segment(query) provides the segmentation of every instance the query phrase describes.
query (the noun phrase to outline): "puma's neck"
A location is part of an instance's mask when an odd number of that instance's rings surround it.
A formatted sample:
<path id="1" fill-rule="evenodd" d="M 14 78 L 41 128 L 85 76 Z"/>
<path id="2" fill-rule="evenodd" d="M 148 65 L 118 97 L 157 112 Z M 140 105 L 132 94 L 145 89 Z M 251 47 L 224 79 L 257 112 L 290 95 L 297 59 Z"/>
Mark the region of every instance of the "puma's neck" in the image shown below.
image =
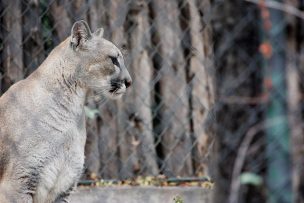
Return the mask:
<path id="1" fill-rule="evenodd" d="M 83 112 L 83 108 L 85 100 L 87 89 L 84 84 L 80 80 L 77 71 L 79 68 L 81 62 L 80 59 L 73 57 L 72 56 L 71 50 L 69 50 L 69 39 L 67 39 L 64 41 L 54 49 L 43 63 L 32 75 L 29 79 L 34 80 L 38 80 L 42 87 L 44 91 L 46 91 L 49 96 L 49 99 L 52 101 L 50 109 L 53 109 L 53 106 L 56 114 L 61 114 L 69 117 L 74 120 L 76 115 L 76 117 L 82 116 Z M 59 118 L 63 116 L 58 116 Z"/>

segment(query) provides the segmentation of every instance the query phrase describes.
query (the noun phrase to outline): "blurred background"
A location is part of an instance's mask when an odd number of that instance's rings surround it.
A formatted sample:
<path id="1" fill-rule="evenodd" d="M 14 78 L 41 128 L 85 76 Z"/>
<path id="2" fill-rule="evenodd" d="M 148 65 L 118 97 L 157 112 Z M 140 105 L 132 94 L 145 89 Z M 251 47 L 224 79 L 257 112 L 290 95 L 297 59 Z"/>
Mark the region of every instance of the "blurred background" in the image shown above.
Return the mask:
<path id="1" fill-rule="evenodd" d="M 213 201 L 219 203 L 260 202 L 304 202 L 304 139 L 303 130 L 304 102 L 303 98 L 304 88 L 303 78 L 304 74 L 304 0 L 298 0 L 152 0 L 0 0 L 0 95 L 14 83 L 26 77 L 38 67 L 52 49 L 68 36 L 74 21 L 82 19 L 86 20 L 94 32 L 99 26 L 105 29 L 104 37 L 114 43 L 123 50 L 128 68 L 134 82 L 133 86 L 121 100 L 113 101 L 101 99 L 93 96 L 94 92 L 89 92 L 85 109 L 87 117 L 87 135 L 85 173 L 82 180 L 122 180 L 144 176 L 157 176 L 162 175 L 172 178 L 188 178 L 199 179 L 205 177 L 211 177 L 215 184 Z"/>

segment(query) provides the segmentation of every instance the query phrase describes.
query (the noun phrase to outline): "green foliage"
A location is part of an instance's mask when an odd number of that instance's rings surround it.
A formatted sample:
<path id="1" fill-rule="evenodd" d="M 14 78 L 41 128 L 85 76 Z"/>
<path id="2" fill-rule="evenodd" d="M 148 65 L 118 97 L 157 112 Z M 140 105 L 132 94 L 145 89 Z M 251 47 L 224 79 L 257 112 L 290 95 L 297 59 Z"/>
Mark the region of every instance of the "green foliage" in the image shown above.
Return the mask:
<path id="1" fill-rule="evenodd" d="M 240 177 L 240 180 L 241 184 L 250 184 L 256 186 L 260 186 L 263 182 L 263 181 L 262 177 L 256 174 L 252 173 L 242 173 Z"/>
<path id="2" fill-rule="evenodd" d="M 54 49 L 54 44 L 52 40 L 52 36 L 53 28 L 54 26 L 52 22 L 52 18 L 48 11 L 49 11 L 49 5 L 48 1 L 44 0 L 41 0 L 40 4 L 41 22 L 42 27 L 42 31 L 44 46 L 45 49 L 48 53 L 53 47 Z"/>
<path id="3" fill-rule="evenodd" d="M 84 108 L 86 116 L 91 119 L 93 119 L 98 115 L 101 113 L 97 110 L 99 109 L 92 109 L 87 106 L 84 107 Z"/>
<path id="4" fill-rule="evenodd" d="M 174 199 L 174 203 L 184 203 L 183 199 L 179 196 L 175 196 L 177 197 L 174 197 L 173 201 Z"/>
<path id="5" fill-rule="evenodd" d="M 162 175 L 156 176 L 138 176 L 135 178 L 126 179 L 122 180 L 110 180 L 98 179 L 96 174 L 95 173 L 91 173 L 90 175 L 91 179 L 90 181 L 80 181 L 79 184 L 85 186 L 89 185 L 94 186 L 98 186 L 102 187 L 107 186 L 145 186 L 168 187 L 201 187 L 205 189 L 211 189 L 214 187 L 214 183 L 209 180 L 205 180 L 194 178 L 168 178 Z M 87 107 L 85 107 L 86 111 L 86 116 L 90 118 L 94 118 L 93 117 L 98 115 L 100 113 L 95 109 L 90 109 Z"/>

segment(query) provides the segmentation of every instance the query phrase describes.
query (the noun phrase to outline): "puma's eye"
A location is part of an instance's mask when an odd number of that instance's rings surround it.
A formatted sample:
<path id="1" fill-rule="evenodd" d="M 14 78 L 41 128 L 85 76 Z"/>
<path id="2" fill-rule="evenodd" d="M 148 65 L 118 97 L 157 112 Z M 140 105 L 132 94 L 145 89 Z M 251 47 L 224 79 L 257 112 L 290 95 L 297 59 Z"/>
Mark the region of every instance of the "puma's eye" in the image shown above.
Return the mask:
<path id="1" fill-rule="evenodd" d="M 113 64 L 119 67 L 119 63 L 117 58 L 115 57 L 110 56 L 110 58 Z"/>

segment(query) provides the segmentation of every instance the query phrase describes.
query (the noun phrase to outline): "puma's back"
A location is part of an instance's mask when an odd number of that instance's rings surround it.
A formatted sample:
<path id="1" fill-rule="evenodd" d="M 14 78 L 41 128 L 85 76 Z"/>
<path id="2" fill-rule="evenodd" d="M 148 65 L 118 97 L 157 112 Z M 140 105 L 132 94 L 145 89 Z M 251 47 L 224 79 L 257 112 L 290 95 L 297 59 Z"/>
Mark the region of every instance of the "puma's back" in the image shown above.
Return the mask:
<path id="1" fill-rule="evenodd" d="M 49 56 L 38 69 L 27 78 L 13 85 L 0 99 L 0 202 L 33 202 L 37 203 L 66 201 L 70 192 L 77 182 L 82 173 L 84 160 L 84 148 L 86 137 L 84 107 L 85 96 L 89 88 L 111 98 L 116 98 L 121 96 L 131 84 L 131 79 L 125 66 L 122 55 L 116 46 L 102 37 L 102 29 L 99 29 L 93 34 L 85 22 L 79 21 L 74 24 L 71 35 L 51 52 Z"/>

